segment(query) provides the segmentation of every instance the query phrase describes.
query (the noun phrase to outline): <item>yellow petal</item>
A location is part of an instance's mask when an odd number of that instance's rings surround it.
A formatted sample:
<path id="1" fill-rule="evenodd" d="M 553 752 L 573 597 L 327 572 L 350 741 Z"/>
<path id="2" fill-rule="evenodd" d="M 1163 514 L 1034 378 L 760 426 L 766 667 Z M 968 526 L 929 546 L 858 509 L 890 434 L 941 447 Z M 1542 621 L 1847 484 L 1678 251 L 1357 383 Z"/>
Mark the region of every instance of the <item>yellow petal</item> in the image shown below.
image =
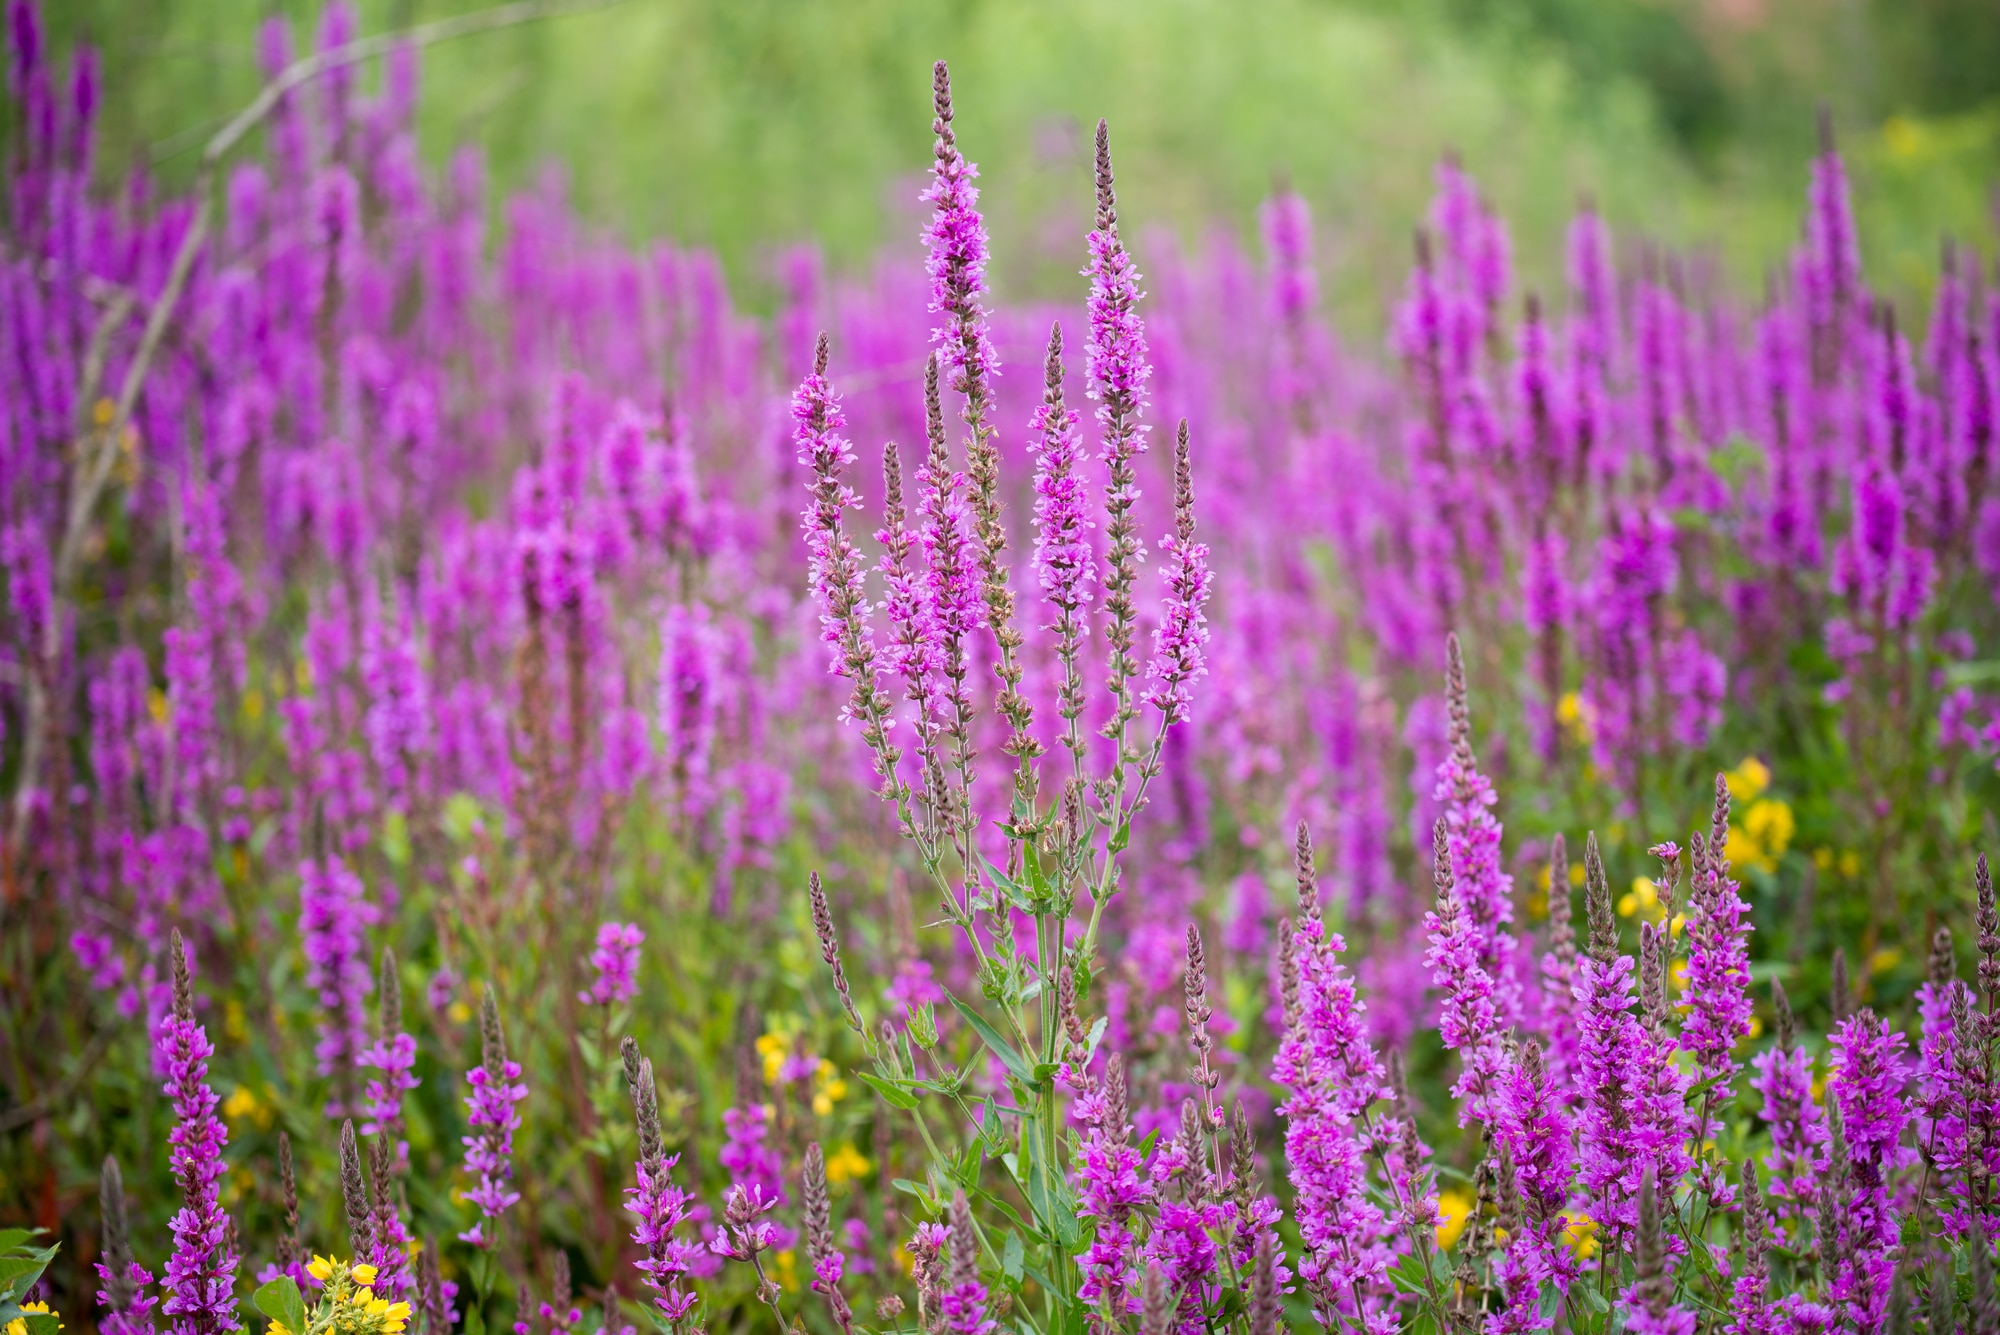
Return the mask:
<path id="1" fill-rule="evenodd" d="M 358 1264 L 352 1267 L 351 1272 L 356 1282 L 364 1286 L 371 1285 L 375 1282 L 377 1275 L 376 1267 L 369 1264 Z"/>
<path id="2" fill-rule="evenodd" d="M 323 1284 L 331 1277 L 335 1263 L 327 1257 L 315 1255 L 306 1268 L 311 1276 Z"/>

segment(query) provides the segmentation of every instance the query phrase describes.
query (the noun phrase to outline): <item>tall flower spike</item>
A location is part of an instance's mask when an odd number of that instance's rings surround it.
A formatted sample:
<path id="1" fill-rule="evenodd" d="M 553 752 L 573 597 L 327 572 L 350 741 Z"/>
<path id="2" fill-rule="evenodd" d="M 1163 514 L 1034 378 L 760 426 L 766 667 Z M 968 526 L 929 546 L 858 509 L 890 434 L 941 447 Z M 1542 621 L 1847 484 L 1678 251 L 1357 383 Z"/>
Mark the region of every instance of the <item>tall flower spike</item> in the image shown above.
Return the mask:
<path id="1" fill-rule="evenodd" d="M 1207 998 L 1205 955 L 1199 931 L 1195 924 L 1189 923 L 1186 929 L 1186 954 L 1184 978 L 1184 1007 L 1189 1029 L 1189 1041 L 1193 1056 L 1191 1079 L 1199 1091 L 1204 1118 L 1211 1129 L 1223 1126 L 1223 1110 L 1214 1098 L 1214 1091 L 1221 1077 L 1212 1064 L 1214 1042 L 1208 1031 L 1211 1010 Z"/>
<path id="2" fill-rule="evenodd" d="M 343 1122 L 338 1141 L 339 1175 L 350 1240 L 350 1253 L 357 1264 L 367 1261 L 372 1263 L 376 1252 L 373 1203 L 364 1176 L 352 1120 Z"/>
<path id="3" fill-rule="evenodd" d="M 1461 1126 L 1492 1121 L 1491 1100 L 1505 1062 L 1504 1030 L 1494 979 L 1480 963 L 1478 926 L 1467 911 L 1454 876 L 1446 821 L 1442 816 L 1433 825 L 1433 874 L 1437 907 L 1426 915 L 1424 927 L 1428 943 L 1425 959 L 1433 983 L 1444 993 L 1437 1026 L 1444 1045 L 1458 1053 L 1462 1070 L 1451 1090 L 1458 1101 Z"/>
<path id="4" fill-rule="evenodd" d="M 1696 1314 L 1673 1304 L 1674 1287 L 1653 1172 L 1648 1168 L 1641 1178 L 1638 1190 L 1638 1217 L 1635 1252 L 1635 1281 L 1626 1294 L 1631 1310 L 1625 1329 L 1633 1335 L 1695 1335 Z"/>
<path id="5" fill-rule="evenodd" d="M 378 1296 L 390 1302 L 402 1301 L 414 1296 L 408 1270 L 411 1239 L 402 1221 L 396 1179 L 395 1153 L 386 1137 L 376 1135 L 371 1142 L 370 1172 L 374 1191 L 372 1226 L 374 1247 L 372 1259 L 377 1269 L 375 1288 Z"/>
<path id="6" fill-rule="evenodd" d="M 1608 881 L 1593 830 L 1587 834 L 1585 856 L 1585 902 L 1589 933 L 1589 953 L 1600 963 L 1608 964 L 1619 956 L 1616 920 L 1613 914 Z"/>
<path id="7" fill-rule="evenodd" d="M 471 1091 L 466 1100 L 470 1135 L 462 1138 L 465 1170 L 477 1183 L 464 1197 L 480 1211 L 481 1219 L 459 1238 L 489 1251 L 498 1245 L 497 1230 L 501 1217 L 520 1197 L 511 1187 L 513 1135 L 520 1121 L 515 1105 L 527 1096 L 527 1087 L 519 1082 L 522 1067 L 508 1058 L 495 992 L 490 985 L 483 995 L 481 1015 L 482 1063 L 466 1074 Z"/>
<path id="8" fill-rule="evenodd" d="M 1138 273 L 1119 235 L 1107 123 L 1100 120 L 1096 133 L 1097 225 L 1090 235 L 1087 378 L 1102 438 L 1101 457 L 1107 465 L 1105 595 L 1108 683 L 1114 711 L 1103 732 L 1118 748 L 1120 763 L 1127 759 L 1126 727 L 1136 715 L 1130 683 L 1139 666 L 1133 655 L 1137 610 L 1134 595 L 1144 548 L 1138 539 L 1135 507 L 1139 497 L 1135 460 L 1145 450 L 1147 427 L 1141 423 L 1151 371 L 1143 322 L 1135 309 L 1141 297 Z"/>
<path id="9" fill-rule="evenodd" d="M 218 1335 L 239 1329 L 233 1287 L 239 1258 L 229 1243 L 231 1223 L 220 1202 L 219 1183 L 227 1168 L 221 1155 L 229 1133 L 215 1114 L 217 1096 L 208 1083 L 208 1063 L 215 1049 L 194 1016 L 186 950 L 178 928 L 170 936 L 172 1007 L 158 1034 L 158 1055 L 166 1076 L 164 1091 L 175 1106 L 176 1124 L 169 1136 L 169 1164 L 182 1189 L 183 1207 L 170 1223 L 175 1245 L 161 1281 L 166 1295 L 161 1305 L 173 1335 Z"/>
<path id="10" fill-rule="evenodd" d="M 819 1144 L 814 1142 L 807 1146 L 802 1169 L 802 1193 L 808 1259 L 813 1269 L 812 1289 L 824 1296 L 837 1323 L 843 1332 L 852 1331 L 852 1311 L 840 1288 L 844 1265 L 844 1256 L 834 1244 L 831 1223 L 831 1205 L 823 1153 Z"/>
<path id="11" fill-rule="evenodd" d="M 829 967 L 849 1025 L 857 1033 L 865 1035 L 867 1031 L 855 1007 L 841 961 L 839 946 L 831 911 L 817 870 L 809 872 L 809 895 L 811 916 L 820 945 L 823 960 Z"/>
<path id="12" fill-rule="evenodd" d="M 949 1260 L 944 1279 L 945 1287 L 940 1299 L 941 1332 L 947 1335 L 995 1335 L 1000 1326 L 988 1316 L 988 1292 L 979 1278 L 977 1246 L 966 1193 L 960 1189 L 954 1195 L 949 1212 Z"/>
<path id="13" fill-rule="evenodd" d="M 1195 525 L 1187 419 L 1182 418 L 1178 427 L 1175 458 L 1175 532 L 1162 540 L 1162 549 L 1171 562 L 1160 570 L 1167 587 L 1160 626 L 1154 631 L 1154 651 L 1148 674 L 1153 683 L 1146 692 L 1146 699 L 1162 711 L 1165 723 L 1186 722 L 1190 713 L 1192 684 L 1207 674 L 1205 649 L 1209 636 L 1205 611 L 1213 580 L 1207 564 L 1208 546 L 1194 541 Z"/>
<path id="14" fill-rule="evenodd" d="M 987 239 L 983 220 L 977 210 L 976 167 L 966 160 L 956 144 L 949 74 L 945 60 L 934 64 L 933 83 L 935 145 L 932 182 L 920 198 L 934 207 L 924 238 L 931 289 L 929 309 L 946 321 L 931 334 L 954 390 L 968 397 L 968 416 L 985 413 L 997 361 L 987 333 L 986 313 L 980 301 L 986 292 Z"/>
<path id="15" fill-rule="evenodd" d="M 889 703 L 880 686 L 873 632 L 860 559 L 842 523 L 843 510 L 859 506 L 859 496 L 842 481 L 842 473 L 855 459 L 850 443 L 838 433 L 845 424 L 839 397 L 827 378 L 829 343 L 825 333 L 816 342 L 814 368 L 794 392 L 791 408 L 798 461 L 813 473 L 808 488 L 812 498 L 801 515 L 809 556 L 810 587 L 820 611 L 821 638 L 830 648 L 830 671 L 854 683 L 841 718 L 860 721 L 864 740 L 874 754 L 885 791 L 893 791 L 896 753 L 888 743 Z"/>
<path id="16" fill-rule="evenodd" d="M 1319 922 L 1322 912 L 1317 881 L 1316 862 L 1313 841 L 1307 824 L 1303 819 L 1298 822 L 1295 832 L 1294 860 L 1297 895 L 1301 922 Z"/>
<path id="17" fill-rule="evenodd" d="M 665 1156 L 655 1081 L 650 1062 L 641 1057 L 635 1040 L 628 1034 L 621 1040 L 621 1060 L 635 1115 L 639 1152 L 635 1170 L 637 1186 L 627 1189 L 629 1211 L 639 1220 L 631 1236 L 645 1256 L 637 1264 L 646 1286 L 655 1291 L 654 1305 L 668 1325 L 678 1333 L 692 1312 L 696 1299 L 685 1283 L 695 1252 L 693 1243 L 674 1234 L 687 1217 L 689 1198 L 668 1176 L 676 1160 Z"/>
<path id="18" fill-rule="evenodd" d="M 291 1276 L 295 1282 L 302 1282 L 303 1268 L 307 1258 L 300 1239 L 298 1201 L 293 1155 L 288 1134 L 281 1131 L 278 1137 L 278 1156 L 281 1197 L 285 1216 L 285 1228 L 279 1237 L 277 1247 L 277 1262 L 279 1270 Z"/>
<path id="19" fill-rule="evenodd" d="M 1030 447 L 1036 454 L 1034 522 L 1036 533 L 1034 564 L 1044 598 L 1056 617 L 1046 628 L 1057 635 L 1057 654 L 1063 670 L 1058 709 L 1064 721 L 1064 744 L 1071 753 L 1075 775 L 1083 775 L 1087 761 L 1087 745 L 1080 722 L 1085 705 L 1081 652 L 1089 633 L 1087 612 L 1098 576 L 1096 557 L 1088 534 L 1095 527 L 1085 497 L 1085 482 L 1079 472 L 1080 444 L 1076 428 L 1079 415 L 1064 404 L 1061 324 L 1052 322 L 1045 359 L 1044 397 L 1030 424 Z"/>
<path id="20" fill-rule="evenodd" d="M 2000 1009 L 2000 910 L 1996 909 L 1994 886 L 1985 853 L 1980 853 L 1976 859 L 1975 872 L 1977 946 L 1981 956 L 1978 969 L 1981 988 L 1989 1011 Z"/>
<path id="21" fill-rule="evenodd" d="M 132 1254 L 122 1175 L 115 1157 L 107 1155 L 100 1172 L 100 1257 L 95 1268 L 103 1287 L 96 1294 L 101 1311 L 100 1328 L 107 1335 L 149 1335 L 154 1329 L 150 1311 L 158 1300 L 147 1293 L 154 1279 L 149 1271 L 136 1263 Z"/>
<path id="22" fill-rule="evenodd" d="M 407 1165 L 408 1146 L 404 1140 L 403 1111 L 404 1095 L 419 1086 L 413 1073 L 417 1052 L 415 1038 L 402 1031 L 402 1003 L 396 955 L 387 947 L 381 954 L 377 986 L 377 1023 L 374 1043 L 358 1055 L 358 1064 L 380 1073 L 368 1080 L 363 1096 L 361 1132 L 389 1141 L 395 1150 L 392 1171 L 399 1177 Z"/>

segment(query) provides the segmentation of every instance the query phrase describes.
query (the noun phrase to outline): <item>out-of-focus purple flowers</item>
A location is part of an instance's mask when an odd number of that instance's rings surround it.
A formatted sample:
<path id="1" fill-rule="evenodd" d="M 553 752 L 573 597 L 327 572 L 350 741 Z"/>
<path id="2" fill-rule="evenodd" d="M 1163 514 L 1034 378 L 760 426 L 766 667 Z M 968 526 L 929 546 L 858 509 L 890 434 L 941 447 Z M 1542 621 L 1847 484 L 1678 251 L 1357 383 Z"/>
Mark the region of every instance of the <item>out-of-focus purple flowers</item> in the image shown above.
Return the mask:
<path id="1" fill-rule="evenodd" d="M 495 996 L 489 987 L 483 998 L 480 1020 L 483 1062 L 468 1071 L 467 1124 L 472 1134 L 463 1138 L 465 1172 L 476 1181 L 464 1198 L 478 1210 L 481 1218 L 459 1238 L 489 1252 L 498 1245 L 497 1230 L 500 1220 L 521 1195 L 513 1186 L 513 1137 L 521 1122 L 516 1106 L 528 1093 L 519 1063 L 509 1059 Z"/>
<path id="2" fill-rule="evenodd" d="M 637 991 L 636 971 L 645 934 L 636 924 L 605 922 L 598 929 L 590 963 L 598 974 L 588 989 L 578 993 L 578 1000 L 587 1004 L 606 1006 L 629 1000 Z"/>

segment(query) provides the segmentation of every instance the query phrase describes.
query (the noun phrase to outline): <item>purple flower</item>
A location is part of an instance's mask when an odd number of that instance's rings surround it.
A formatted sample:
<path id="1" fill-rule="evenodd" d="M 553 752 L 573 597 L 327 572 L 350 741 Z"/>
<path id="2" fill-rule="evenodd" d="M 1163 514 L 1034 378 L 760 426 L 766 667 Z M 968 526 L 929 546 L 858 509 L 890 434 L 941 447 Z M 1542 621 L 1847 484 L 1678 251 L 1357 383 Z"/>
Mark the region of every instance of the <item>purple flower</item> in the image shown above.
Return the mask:
<path id="1" fill-rule="evenodd" d="M 1793 1042 L 1791 1013 L 1781 988 L 1774 986 L 1774 1001 L 1778 1014 L 1778 1044 L 1753 1058 L 1754 1074 L 1749 1084 L 1763 1099 L 1762 1119 L 1768 1124 L 1772 1147 L 1765 1159 L 1772 1217 L 1781 1234 L 1795 1235 L 1803 1225 L 1816 1199 L 1819 1181 L 1830 1165 L 1826 1148 L 1829 1136 L 1824 1110 L 1814 1098 L 1811 1056 Z"/>
<path id="2" fill-rule="evenodd" d="M 990 380 L 997 375 L 997 359 L 987 333 L 986 313 L 979 299 L 986 293 L 987 240 L 984 223 L 977 209 L 976 167 L 964 158 L 956 144 L 948 69 L 941 59 L 934 66 L 935 143 L 932 182 L 920 198 L 934 207 L 923 241 L 928 253 L 926 266 L 931 282 L 929 311 L 945 317 L 945 323 L 931 332 L 951 388 L 983 406 Z"/>
<path id="3" fill-rule="evenodd" d="M 1433 983 L 1444 992 L 1437 1029 L 1446 1047 L 1458 1052 L 1462 1069 L 1452 1089 L 1461 1126 L 1489 1123 L 1493 1117 L 1490 1099 L 1505 1063 L 1505 1034 L 1495 981 L 1480 962 L 1481 947 L 1486 939 L 1458 894 L 1451 863 L 1446 821 L 1440 818 L 1433 830 L 1434 877 L 1437 893 L 1436 908 L 1426 914 L 1424 924 L 1428 947 L 1425 959 Z"/>
<path id="4" fill-rule="evenodd" d="M 215 1051 L 203 1027 L 193 1017 L 188 957 L 177 929 L 170 938 L 173 1005 L 156 1038 L 157 1056 L 166 1073 L 163 1091 L 174 1105 L 176 1123 L 169 1135 L 169 1164 L 183 1194 L 183 1208 L 169 1221 L 175 1244 L 161 1281 L 166 1296 L 161 1306 L 172 1335 L 217 1335 L 239 1329 L 234 1284 L 239 1258 L 230 1244 L 230 1220 L 220 1204 L 219 1183 L 227 1168 L 222 1156 L 229 1132 L 215 1114 L 218 1097 L 208 1082 L 208 1063 Z"/>
<path id="5" fill-rule="evenodd" d="M 417 1052 L 416 1039 L 401 1030 L 401 996 L 394 952 L 383 951 L 378 990 L 378 1021 L 376 1041 L 357 1055 L 357 1064 L 381 1073 L 367 1082 L 361 1108 L 364 1119 L 359 1127 L 363 1134 L 388 1136 L 395 1144 L 395 1160 L 398 1172 L 407 1167 L 408 1146 L 404 1141 L 403 1096 L 420 1085 L 413 1073 Z"/>
<path id="6" fill-rule="evenodd" d="M 599 926 L 590 961 L 599 974 L 588 990 L 577 993 L 580 1003 L 609 1006 L 630 999 L 637 991 L 635 975 L 644 934 L 636 924 L 605 922 Z"/>
<path id="7" fill-rule="evenodd" d="M 1140 1176 L 1141 1156 L 1132 1144 L 1122 1060 L 1112 1054 L 1101 1086 L 1066 1062 L 1059 1076 L 1078 1092 L 1073 1111 L 1083 1127 L 1071 1173 L 1082 1217 L 1098 1221 L 1092 1244 L 1079 1261 L 1084 1276 L 1076 1297 L 1092 1306 L 1092 1329 L 1116 1329 L 1125 1317 L 1139 1312 L 1136 1242 L 1131 1227 L 1133 1212 L 1154 1201 L 1152 1185 Z"/>
<path id="8" fill-rule="evenodd" d="M 1273 1078 L 1290 1092 L 1278 1110 L 1287 1120 L 1286 1151 L 1295 1197 L 1295 1214 L 1304 1251 L 1298 1270 L 1329 1328 L 1338 1320 L 1367 1323 L 1371 1331 L 1382 1314 L 1371 1307 L 1356 1311 L 1358 1296 L 1374 1292 L 1384 1284 L 1393 1255 L 1383 1241 L 1389 1222 L 1369 1190 L 1362 1119 L 1371 1104 L 1389 1093 L 1382 1069 L 1367 1038 L 1364 1004 L 1356 997 L 1353 978 L 1337 959 L 1345 944 L 1317 919 L 1316 898 L 1309 901 L 1310 853 L 1301 830 L 1302 921 L 1291 937 L 1295 976 L 1286 982 L 1295 999 L 1289 1024 L 1272 1067 Z M 1398 1206 L 1414 1206 L 1407 1185 L 1398 1189 Z M 1417 1226 L 1429 1227 L 1433 1219 L 1423 1218 Z"/>
<path id="9" fill-rule="evenodd" d="M 1633 961 L 1618 952 L 1615 926 L 1602 864 L 1593 834 L 1586 844 L 1586 899 L 1590 920 L 1590 951 L 1578 964 L 1574 1022 L 1578 1030 L 1576 1086 L 1581 1104 L 1577 1116 L 1578 1186 L 1590 1218 L 1609 1234 L 1608 1246 L 1620 1244 L 1638 1223 L 1633 1183 L 1640 1167 L 1643 1104 L 1651 1087 L 1653 1045 L 1634 1012 Z"/>
<path id="10" fill-rule="evenodd" d="M 821 638 L 830 648 L 830 671 L 853 682 L 853 694 L 843 709 L 842 718 L 862 720 L 868 744 L 879 753 L 886 744 L 886 708 L 879 687 L 874 638 L 860 560 L 841 523 L 843 510 L 860 506 L 858 495 L 840 479 L 843 470 L 855 461 L 851 446 L 839 433 L 845 422 L 838 396 L 826 377 L 828 342 L 823 334 L 818 341 L 814 369 L 800 384 L 792 399 L 793 435 L 799 462 L 812 470 L 813 479 L 809 486 L 813 499 L 801 515 L 809 556 L 809 585 L 820 612 Z M 884 779 L 891 766 L 883 762 Z"/>
<path id="11" fill-rule="evenodd" d="M 950 1212 L 951 1225 L 947 1231 L 949 1258 L 943 1278 L 944 1285 L 939 1304 L 940 1327 L 950 1335 L 996 1335 L 1001 1328 L 989 1315 L 989 1297 L 985 1284 L 978 1278 L 977 1243 L 972 1228 L 967 1198 L 962 1190 L 955 1193 Z"/>
<path id="12" fill-rule="evenodd" d="M 464 1197 L 480 1211 L 481 1219 L 468 1231 L 458 1235 L 460 1240 L 489 1251 L 498 1245 L 497 1224 L 508 1208 L 519 1200 L 519 1193 L 511 1189 L 513 1137 L 521 1122 L 515 1105 L 528 1095 L 519 1064 L 508 1059 L 495 994 L 489 986 L 484 995 L 481 1012 L 482 1064 L 468 1071 L 467 1124 L 473 1134 L 463 1137 L 465 1173 L 477 1181 Z"/>
<path id="13" fill-rule="evenodd" d="M 1692 1133 L 1697 1146 L 1709 1140 L 1714 1131 L 1709 1118 L 1726 1109 L 1732 1094 L 1731 1082 L 1742 1067 L 1733 1054 L 1735 1045 L 1751 1033 L 1752 1007 L 1748 992 L 1750 977 L 1748 905 L 1743 901 L 1724 855 L 1729 830 L 1729 791 L 1724 776 L 1717 774 L 1710 838 L 1695 841 L 1685 980 L 1687 1013 L 1681 1027 L 1679 1044 L 1696 1058 L 1695 1082 L 1712 1085 L 1702 1099 L 1701 1120 Z M 1673 861 L 1662 883 L 1672 885 Z M 1722 1186 L 1705 1171 L 1712 1189 Z"/>
<path id="14" fill-rule="evenodd" d="M 380 917 L 375 906 L 367 902 L 361 881 L 337 855 L 322 862 L 307 860 L 300 864 L 300 934 L 307 964 L 306 982 L 316 993 L 322 1010 L 316 1051 L 319 1073 L 335 1079 L 335 1092 L 325 1110 L 328 1117 L 337 1119 L 354 1113 L 355 1075 L 368 1044 L 366 1002 L 371 980 L 365 952 L 365 930 Z"/>
<path id="15" fill-rule="evenodd" d="M 1154 653 L 1147 673 L 1154 683 L 1146 692 L 1146 700 L 1161 709 L 1166 723 L 1185 721 L 1189 716 L 1191 684 L 1207 674 L 1205 647 L 1209 638 L 1205 609 L 1211 590 L 1211 574 L 1207 566 L 1208 546 L 1193 541 L 1195 526 L 1186 418 L 1180 421 L 1176 450 L 1176 531 L 1163 539 L 1162 548 L 1172 563 L 1160 571 L 1167 585 L 1161 625 L 1154 633 Z"/>
<path id="16" fill-rule="evenodd" d="M 1839 1221 L 1839 1269 L 1831 1284 L 1835 1302 L 1845 1304 L 1858 1329 L 1878 1329 L 1887 1303 L 1899 1236 L 1899 1219 L 1891 1195 L 1889 1178 L 1909 1153 L 1899 1146 L 1910 1111 L 1905 1101 L 1905 1037 L 1866 1009 L 1840 1022 L 1829 1040 L 1833 1056 L 1827 1080 L 1828 1092 L 1839 1108 L 1847 1155 L 1845 1165 L 1834 1165 L 1844 1199 Z"/>
<path id="17" fill-rule="evenodd" d="M 1513 932 L 1513 880 L 1501 867 L 1502 828 L 1492 813 L 1498 799 L 1490 781 L 1479 770 L 1471 742 L 1471 726 L 1461 647 L 1455 634 L 1447 636 L 1447 693 L 1449 753 L 1439 767 L 1434 800 L 1443 804 L 1446 845 L 1449 851 L 1453 896 L 1465 919 L 1462 925 L 1472 951 L 1472 960 L 1491 983 L 1497 1020 L 1503 1028 L 1510 1028 L 1521 1020 L 1516 960 L 1518 944 Z"/>
<path id="18" fill-rule="evenodd" d="M 645 1255 L 636 1264 L 662 1318 L 677 1330 L 693 1311 L 697 1297 L 685 1282 L 696 1265 L 696 1243 L 676 1233 L 689 1216 L 690 1196 L 670 1179 L 679 1157 L 664 1154 L 655 1083 L 650 1061 L 639 1057 L 636 1042 L 628 1035 L 622 1040 L 621 1050 L 629 1092 L 634 1102 L 639 1144 L 635 1173 L 637 1185 L 627 1189 L 628 1209 L 638 1221 L 630 1236 Z"/>

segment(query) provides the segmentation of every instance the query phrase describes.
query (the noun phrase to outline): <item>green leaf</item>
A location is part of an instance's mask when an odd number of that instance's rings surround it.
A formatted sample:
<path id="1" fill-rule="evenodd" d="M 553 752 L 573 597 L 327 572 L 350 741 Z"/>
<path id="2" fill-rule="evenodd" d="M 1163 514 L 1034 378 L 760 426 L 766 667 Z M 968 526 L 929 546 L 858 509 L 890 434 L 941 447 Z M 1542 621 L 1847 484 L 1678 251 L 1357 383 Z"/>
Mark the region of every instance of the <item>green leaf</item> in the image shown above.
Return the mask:
<path id="1" fill-rule="evenodd" d="M 53 1313 L 25 1312 L 19 1319 L 25 1323 L 27 1335 L 56 1335 L 60 1328 L 59 1317 Z"/>
<path id="2" fill-rule="evenodd" d="M 1030 1068 L 1023 1058 L 986 1019 L 953 994 L 950 998 L 953 1005 L 987 1045 L 1000 1059 L 1008 1071 L 1025 1084 L 1032 1084 Z"/>
<path id="3" fill-rule="evenodd" d="M 907 1111 L 913 1111 L 919 1106 L 917 1097 L 901 1086 L 864 1072 L 855 1072 L 858 1077 L 888 1103 L 892 1106 Z"/>
<path id="4" fill-rule="evenodd" d="M 29 1239 L 44 1231 L 39 1229 L 10 1228 L 0 1231 L 0 1252 L 11 1252 L 18 1248 Z"/>
<path id="5" fill-rule="evenodd" d="M 477 1306 L 468 1306 L 462 1326 L 463 1335 L 485 1335 L 485 1326 L 482 1310 Z"/>
<path id="6" fill-rule="evenodd" d="M 22 1251 L 10 1256 L 0 1256 L 0 1298 L 16 1300 L 39 1278 L 57 1251 L 52 1247 L 36 1252 Z"/>
<path id="7" fill-rule="evenodd" d="M 1010 1286 L 1018 1290 L 1023 1278 L 1025 1262 L 1025 1249 L 1018 1232 L 1010 1229 L 1006 1236 L 1002 1257 L 1002 1272 L 1008 1281 Z"/>
<path id="8" fill-rule="evenodd" d="M 307 1324 L 305 1305 L 296 1281 L 290 1275 L 282 1275 L 256 1289 L 252 1302 L 265 1316 L 283 1325 L 294 1335 L 305 1335 Z"/>

